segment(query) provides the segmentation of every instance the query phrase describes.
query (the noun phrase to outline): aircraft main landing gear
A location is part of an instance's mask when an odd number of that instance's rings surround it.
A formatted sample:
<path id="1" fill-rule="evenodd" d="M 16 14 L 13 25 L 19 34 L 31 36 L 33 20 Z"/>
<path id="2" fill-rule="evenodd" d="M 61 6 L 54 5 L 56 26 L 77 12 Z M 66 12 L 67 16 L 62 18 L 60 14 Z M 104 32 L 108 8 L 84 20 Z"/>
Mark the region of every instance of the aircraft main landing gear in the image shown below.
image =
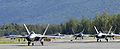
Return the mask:
<path id="1" fill-rule="evenodd" d="M 44 45 L 42 41 L 41 40 L 42 47 Z"/>
<path id="2" fill-rule="evenodd" d="M 83 37 L 82 38 L 83 40 Z"/>
<path id="3" fill-rule="evenodd" d="M 78 37 L 75 37 L 75 41 L 77 38 Z"/>
<path id="4" fill-rule="evenodd" d="M 108 39 L 106 38 L 107 43 L 108 41 Z"/>
<path id="5" fill-rule="evenodd" d="M 32 43 L 32 46 L 34 46 L 34 43 Z"/>
<path id="6" fill-rule="evenodd" d="M 114 38 L 113 39 L 114 41 Z"/>
<path id="7" fill-rule="evenodd" d="M 28 46 L 30 46 L 31 41 L 30 43 L 28 40 Z"/>
<path id="8" fill-rule="evenodd" d="M 100 41 L 101 43 L 101 38 Z"/>
<path id="9" fill-rule="evenodd" d="M 97 39 L 97 43 L 99 40 L 100 39 Z"/>

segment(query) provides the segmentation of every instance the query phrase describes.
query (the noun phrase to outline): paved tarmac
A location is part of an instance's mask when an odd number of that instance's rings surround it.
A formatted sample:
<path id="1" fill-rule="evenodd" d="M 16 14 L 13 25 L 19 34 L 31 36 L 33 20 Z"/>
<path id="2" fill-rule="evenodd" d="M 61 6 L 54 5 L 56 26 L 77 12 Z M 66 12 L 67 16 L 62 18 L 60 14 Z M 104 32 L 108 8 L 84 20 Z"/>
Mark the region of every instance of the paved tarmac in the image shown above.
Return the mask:
<path id="1" fill-rule="evenodd" d="M 19 44 L 0 44 L 0 49 L 120 49 L 120 39 L 118 40 L 109 40 L 109 42 L 107 42 L 104 40 L 101 41 L 103 42 L 96 42 L 96 40 L 74 40 L 76 41 L 72 40 L 74 41 L 62 42 L 44 42 L 45 45 L 43 46 L 38 42 L 36 42 L 34 46 L 27 46 L 27 43 Z"/>

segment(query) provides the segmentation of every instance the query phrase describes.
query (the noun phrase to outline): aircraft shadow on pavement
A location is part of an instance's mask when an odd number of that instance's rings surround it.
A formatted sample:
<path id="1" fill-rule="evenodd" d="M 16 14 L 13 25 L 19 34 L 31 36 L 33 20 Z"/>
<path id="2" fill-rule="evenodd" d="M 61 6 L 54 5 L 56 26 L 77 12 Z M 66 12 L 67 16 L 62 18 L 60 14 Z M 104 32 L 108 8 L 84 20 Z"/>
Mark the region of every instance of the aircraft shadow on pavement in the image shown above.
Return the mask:
<path id="1" fill-rule="evenodd" d="M 120 43 L 120 41 L 108 41 L 110 42 L 103 41 L 99 42 L 95 41 L 73 41 L 69 42 L 52 42 L 55 43 Z"/>
<path id="2" fill-rule="evenodd" d="M 16 45 L 11 45 L 14 46 L 29 46 L 26 44 L 14 44 Z M 37 44 L 35 45 L 29 45 L 32 46 L 43 46 L 38 44 Z M 46 46 L 48 45 L 43 45 Z"/>
<path id="3" fill-rule="evenodd" d="M 59 43 L 57 44 L 62 43 L 86 43 L 84 44 L 88 43 L 92 43 L 90 44 L 94 43 L 92 44 L 97 43 L 120 43 L 120 41 L 108 41 L 110 42 L 103 41 L 99 42 L 95 41 L 70 41 L 66 42 L 51 42 L 48 44 L 53 43 L 54 44 L 55 43 Z M 15 44 L 9 45 L 8 43 L 8 46 L 29 46 L 26 44 Z M 41 46 L 43 45 L 37 44 L 33 45 L 36 46 Z M 44 45 L 42 46 L 51 46 L 46 44 Z M 30 46 L 32 46 L 31 44 Z"/>

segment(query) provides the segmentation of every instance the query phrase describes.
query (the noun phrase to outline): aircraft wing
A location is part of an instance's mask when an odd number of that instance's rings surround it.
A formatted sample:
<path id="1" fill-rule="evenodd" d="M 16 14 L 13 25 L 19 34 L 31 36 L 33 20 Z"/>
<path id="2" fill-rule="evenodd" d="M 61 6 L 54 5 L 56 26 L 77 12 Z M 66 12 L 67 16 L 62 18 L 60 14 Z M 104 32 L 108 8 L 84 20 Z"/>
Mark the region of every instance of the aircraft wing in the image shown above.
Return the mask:
<path id="1" fill-rule="evenodd" d="M 75 35 L 75 36 L 80 34 L 78 33 L 73 35 Z"/>
<path id="2" fill-rule="evenodd" d="M 38 34 L 35 36 L 40 37 L 59 37 L 61 36 L 56 36 L 44 35 Z"/>
<path id="3" fill-rule="evenodd" d="M 82 35 L 85 37 L 96 37 L 97 34 L 91 34 L 93 35 L 89 34 Z"/>
<path id="4" fill-rule="evenodd" d="M 73 37 L 75 35 L 65 35 L 62 37 Z"/>
<path id="5" fill-rule="evenodd" d="M 25 36 L 17 36 L 14 38 L 24 38 L 29 37 L 27 35 Z"/>
<path id="6" fill-rule="evenodd" d="M 61 36 L 50 36 L 46 35 L 42 37 L 54 37 L 59 38 Z"/>
<path id="7" fill-rule="evenodd" d="M 10 35 L 6 37 L 11 38 L 25 38 L 29 35 L 23 35 L 25 36 L 19 35 Z"/>
<path id="8" fill-rule="evenodd" d="M 86 35 L 86 34 L 82 36 L 87 37 L 95 37 L 97 35 L 88 35 L 90 34 Z"/>
<path id="9" fill-rule="evenodd" d="M 110 34 L 101 34 L 107 36 Z"/>
<path id="10" fill-rule="evenodd" d="M 119 34 L 113 34 L 113 36 L 120 36 Z"/>
<path id="11" fill-rule="evenodd" d="M 73 37 L 75 35 L 65 35 L 63 36 L 58 36 L 61 37 Z"/>

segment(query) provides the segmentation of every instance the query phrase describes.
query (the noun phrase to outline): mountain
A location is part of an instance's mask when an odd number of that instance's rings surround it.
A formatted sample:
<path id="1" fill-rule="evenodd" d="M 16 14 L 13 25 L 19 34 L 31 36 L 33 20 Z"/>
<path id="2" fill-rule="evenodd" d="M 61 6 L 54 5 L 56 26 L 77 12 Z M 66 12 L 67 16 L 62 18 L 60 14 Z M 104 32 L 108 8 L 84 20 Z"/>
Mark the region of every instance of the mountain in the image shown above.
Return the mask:
<path id="1" fill-rule="evenodd" d="M 5 24 L 15 23 L 22 24 L 48 24 L 48 23 L 51 24 L 59 24 L 64 22 L 65 21 L 69 20 L 69 18 L 73 17 L 77 19 L 81 19 L 81 15 L 83 14 L 88 18 L 94 18 L 95 14 L 98 13 L 100 14 L 105 10 L 109 11 L 107 12 L 112 14 L 116 13 L 120 13 L 120 0 L 0 0 L 0 25 Z"/>

